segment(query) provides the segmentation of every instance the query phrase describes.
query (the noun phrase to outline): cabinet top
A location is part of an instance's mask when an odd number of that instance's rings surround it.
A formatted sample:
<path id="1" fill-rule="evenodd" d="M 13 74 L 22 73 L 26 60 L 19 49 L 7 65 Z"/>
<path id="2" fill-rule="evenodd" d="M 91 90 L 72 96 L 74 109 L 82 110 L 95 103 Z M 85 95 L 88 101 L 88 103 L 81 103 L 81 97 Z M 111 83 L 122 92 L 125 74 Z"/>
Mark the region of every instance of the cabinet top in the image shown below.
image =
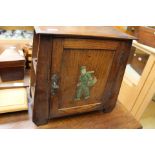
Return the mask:
<path id="1" fill-rule="evenodd" d="M 38 26 L 36 27 L 35 28 L 35 32 L 38 34 L 49 34 L 57 36 L 68 36 L 89 37 L 106 38 L 113 38 L 118 39 L 133 40 L 137 38 L 135 37 L 122 32 L 111 26 Z"/>

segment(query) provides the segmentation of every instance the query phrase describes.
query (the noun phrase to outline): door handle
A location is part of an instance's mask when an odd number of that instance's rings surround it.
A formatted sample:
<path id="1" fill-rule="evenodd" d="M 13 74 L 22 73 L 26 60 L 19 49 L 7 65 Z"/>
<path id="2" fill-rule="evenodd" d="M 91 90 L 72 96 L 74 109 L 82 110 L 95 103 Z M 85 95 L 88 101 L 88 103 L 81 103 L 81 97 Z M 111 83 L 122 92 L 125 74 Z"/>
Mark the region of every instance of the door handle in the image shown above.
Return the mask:
<path id="1" fill-rule="evenodd" d="M 53 74 L 51 80 L 51 92 L 53 96 L 56 95 L 57 89 L 59 89 L 59 85 L 58 84 L 59 78 L 57 74 Z"/>

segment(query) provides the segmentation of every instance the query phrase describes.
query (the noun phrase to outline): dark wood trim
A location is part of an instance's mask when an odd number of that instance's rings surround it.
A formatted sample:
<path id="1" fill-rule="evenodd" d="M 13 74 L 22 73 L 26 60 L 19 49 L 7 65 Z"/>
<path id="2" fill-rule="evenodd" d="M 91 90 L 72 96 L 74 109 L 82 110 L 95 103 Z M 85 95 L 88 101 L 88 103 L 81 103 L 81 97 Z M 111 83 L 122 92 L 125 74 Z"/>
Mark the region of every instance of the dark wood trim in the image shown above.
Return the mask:
<path id="1" fill-rule="evenodd" d="M 111 70 L 110 77 L 109 77 L 107 82 L 106 89 L 105 87 L 106 92 L 104 92 L 103 99 L 103 110 L 104 112 L 108 112 L 112 111 L 116 104 L 114 103 L 116 103 L 119 92 L 123 78 L 123 77 L 125 70 L 128 59 L 130 53 L 130 49 L 132 44 L 132 41 L 129 41 L 125 42 L 121 42 L 119 47 L 115 54 L 114 59 Z"/>
<path id="2" fill-rule="evenodd" d="M 41 125 L 42 124 L 47 123 L 49 116 L 49 98 L 50 86 L 49 88 L 50 82 L 50 72 L 49 70 L 51 62 L 51 53 L 52 45 L 51 38 L 52 37 L 48 36 L 41 35 L 40 38 L 42 41 L 39 45 L 38 57 L 38 61 L 36 71 L 36 77 L 37 75 L 36 82 L 35 95 L 34 99 L 33 114 L 33 120 L 37 125 Z"/>

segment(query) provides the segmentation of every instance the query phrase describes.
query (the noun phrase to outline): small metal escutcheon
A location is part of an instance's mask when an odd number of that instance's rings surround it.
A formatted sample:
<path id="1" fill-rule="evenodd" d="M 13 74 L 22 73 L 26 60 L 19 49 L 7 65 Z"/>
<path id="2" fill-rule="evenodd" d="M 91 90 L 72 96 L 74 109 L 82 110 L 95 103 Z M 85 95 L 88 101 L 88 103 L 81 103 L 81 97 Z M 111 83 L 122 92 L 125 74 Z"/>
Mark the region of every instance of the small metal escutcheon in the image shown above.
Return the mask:
<path id="1" fill-rule="evenodd" d="M 59 89 L 59 85 L 58 84 L 59 78 L 57 74 L 53 74 L 51 80 L 51 92 L 53 96 L 56 95 L 57 89 Z"/>

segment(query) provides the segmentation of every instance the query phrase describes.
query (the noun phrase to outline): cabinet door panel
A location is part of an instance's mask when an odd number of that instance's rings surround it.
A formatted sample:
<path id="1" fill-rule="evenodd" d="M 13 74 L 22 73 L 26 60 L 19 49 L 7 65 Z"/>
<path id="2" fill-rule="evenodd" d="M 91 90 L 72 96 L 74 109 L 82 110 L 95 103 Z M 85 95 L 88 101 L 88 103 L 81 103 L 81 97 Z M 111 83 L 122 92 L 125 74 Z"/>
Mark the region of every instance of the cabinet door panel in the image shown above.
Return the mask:
<path id="1" fill-rule="evenodd" d="M 102 108 L 102 98 L 104 93 L 104 89 L 109 75 L 114 56 L 118 43 L 116 42 L 109 47 L 109 50 L 105 45 L 105 41 L 100 42 L 99 44 L 96 44 L 95 40 L 85 40 L 80 39 L 76 40 L 70 44 L 69 40 L 54 39 L 53 44 L 52 65 L 51 70 L 52 75 L 56 74 L 59 78 L 58 83 L 59 87 L 54 96 L 51 93 L 51 109 L 50 113 L 51 117 L 55 117 L 88 111 L 90 111 Z M 100 50 L 99 46 L 95 50 L 96 45 L 100 45 L 102 45 Z M 79 46 L 74 46 L 74 42 L 76 45 L 78 41 Z M 82 44 L 85 43 L 83 50 L 82 48 Z M 91 46 L 89 45 L 91 41 Z M 112 43 L 112 41 L 109 42 Z"/>

